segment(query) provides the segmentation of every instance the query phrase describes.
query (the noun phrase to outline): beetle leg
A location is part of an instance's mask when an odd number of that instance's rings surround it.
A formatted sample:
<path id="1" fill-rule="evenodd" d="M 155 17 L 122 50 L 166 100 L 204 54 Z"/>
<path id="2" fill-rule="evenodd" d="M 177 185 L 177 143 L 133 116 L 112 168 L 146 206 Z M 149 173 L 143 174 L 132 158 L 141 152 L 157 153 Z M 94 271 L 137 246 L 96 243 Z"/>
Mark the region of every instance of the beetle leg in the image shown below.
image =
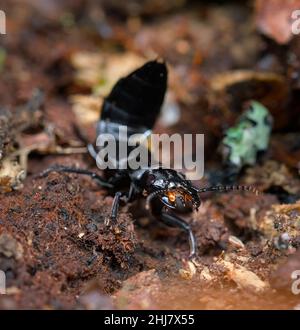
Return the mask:
<path id="1" fill-rule="evenodd" d="M 54 167 L 50 167 L 41 173 L 40 176 L 46 176 L 51 172 L 60 172 L 73 173 L 87 175 L 98 182 L 101 186 L 108 188 L 114 188 L 114 185 L 113 185 L 105 180 L 105 179 L 96 173 L 88 170 L 76 168 L 69 167 L 63 166 L 52 166 Z"/>
<path id="2" fill-rule="evenodd" d="M 121 198 L 123 194 L 122 192 L 116 192 L 113 202 L 111 211 L 110 218 L 107 220 L 105 222 L 106 225 L 109 225 L 110 221 L 112 221 L 114 225 L 115 224 L 116 224 L 117 217 L 120 203 Z"/>
<path id="3" fill-rule="evenodd" d="M 131 182 L 130 186 L 129 191 L 126 197 L 126 202 L 128 202 L 132 201 L 133 197 L 134 198 L 136 191 L 134 186 Z"/>
<path id="4" fill-rule="evenodd" d="M 113 223 L 116 223 L 118 212 L 119 207 L 121 199 L 124 195 L 125 198 L 123 199 L 126 203 L 130 202 L 133 198 L 136 191 L 135 192 L 135 188 L 133 184 L 132 185 L 131 183 L 130 188 L 128 193 L 121 192 L 117 192 L 114 197 L 112 208 L 111 212 L 110 219 Z M 104 223 L 107 225 L 109 225 L 110 220 L 109 222 L 109 220 Z"/>
<path id="5" fill-rule="evenodd" d="M 189 258 L 192 259 L 195 257 L 196 253 L 196 240 L 193 232 L 190 226 L 187 222 L 173 214 L 162 212 L 160 216 L 160 220 L 167 225 L 173 227 L 178 227 L 185 231 L 188 235 L 189 239 L 190 251 Z"/>
<path id="6" fill-rule="evenodd" d="M 89 143 L 87 146 L 88 151 L 91 157 L 95 160 L 97 159 L 97 153 L 93 144 Z"/>

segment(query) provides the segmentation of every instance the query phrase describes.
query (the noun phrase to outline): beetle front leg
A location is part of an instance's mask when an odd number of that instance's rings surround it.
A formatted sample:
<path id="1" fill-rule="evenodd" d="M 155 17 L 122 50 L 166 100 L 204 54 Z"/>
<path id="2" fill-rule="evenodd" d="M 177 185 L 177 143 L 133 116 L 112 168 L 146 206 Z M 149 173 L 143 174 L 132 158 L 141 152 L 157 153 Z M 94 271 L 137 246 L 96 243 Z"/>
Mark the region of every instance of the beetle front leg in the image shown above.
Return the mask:
<path id="1" fill-rule="evenodd" d="M 107 225 L 107 227 L 110 223 L 110 221 L 114 224 L 116 224 L 117 220 L 118 212 L 121 198 L 123 194 L 121 193 L 123 192 L 117 192 L 114 197 L 113 203 L 112 206 L 111 213 L 109 219 L 105 220 L 105 225 Z"/>
<path id="2" fill-rule="evenodd" d="M 120 203 L 123 196 L 126 203 L 130 202 L 134 197 L 135 195 L 135 189 L 133 185 L 131 183 L 130 188 L 128 193 L 117 192 L 115 194 L 112 206 L 110 217 L 109 219 L 105 221 L 105 224 L 108 225 L 110 224 L 110 220 L 113 224 L 116 224 L 117 220 L 118 212 Z"/>
<path id="3" fill-rule="evenodd" d="M 187 222 L 173 214 L 162 212 L 159 218 L 164 223 L 169 226 L 181 228 L 183 230 L 188 234 L 190 250 L 189 259 L 193 259 L 196 255 L 196 240 L 193 232 L 190 226 Z"/>

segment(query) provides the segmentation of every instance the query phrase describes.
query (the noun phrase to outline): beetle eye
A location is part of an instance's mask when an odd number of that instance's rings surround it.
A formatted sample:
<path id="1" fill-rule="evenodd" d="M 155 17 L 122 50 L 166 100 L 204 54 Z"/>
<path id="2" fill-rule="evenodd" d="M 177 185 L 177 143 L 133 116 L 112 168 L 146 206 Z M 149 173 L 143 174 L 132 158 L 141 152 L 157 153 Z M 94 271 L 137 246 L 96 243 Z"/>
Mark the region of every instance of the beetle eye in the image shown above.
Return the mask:
<path id="1" fill-rule="evenodd" d="M 171 203 L 175 202 L 176 198 L 176 194 L 173 192 L 169 192 L 167 195 L 170 202 L 173 202 Z"/>

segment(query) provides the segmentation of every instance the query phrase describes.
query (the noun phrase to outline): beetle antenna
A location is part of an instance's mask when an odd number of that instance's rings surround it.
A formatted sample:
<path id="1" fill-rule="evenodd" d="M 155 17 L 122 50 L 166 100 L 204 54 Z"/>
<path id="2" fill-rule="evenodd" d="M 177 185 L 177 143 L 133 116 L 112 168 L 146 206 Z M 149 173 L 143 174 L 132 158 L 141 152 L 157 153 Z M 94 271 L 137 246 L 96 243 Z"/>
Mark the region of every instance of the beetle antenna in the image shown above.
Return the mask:
<path id="1" fill-rule="evenodd" d="M 220 192 L 237 191 L 249 191 L 255 193 L 257 196 L 260 192 L 257 189 L 251 186 L 237 185 L 234 185 L 230 186 L 216 186 L 208 187 L 197 189 L 198 194 L 212 191 L 213 192 Z"/>

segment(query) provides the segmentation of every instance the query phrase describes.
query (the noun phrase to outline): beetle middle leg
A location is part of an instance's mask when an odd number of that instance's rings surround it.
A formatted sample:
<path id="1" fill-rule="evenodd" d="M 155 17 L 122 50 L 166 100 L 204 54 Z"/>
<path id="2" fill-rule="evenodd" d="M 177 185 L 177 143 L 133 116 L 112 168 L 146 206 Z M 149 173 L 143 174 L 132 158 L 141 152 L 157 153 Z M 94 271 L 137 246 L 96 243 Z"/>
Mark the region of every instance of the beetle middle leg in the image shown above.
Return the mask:
<path id="1" fill-rule="evenodd" d="M 174 214 L 166 213 L 167 212 L 162 212 L 159 218 L 162 222 L 169 226 L 181 228 L 183 230 L 188 234 L 189 240 L 190 251 L 189 258 L 192 259 L 196 256 L 196 240 L 193 232 L 189 224 L 185 221 Z"/>

